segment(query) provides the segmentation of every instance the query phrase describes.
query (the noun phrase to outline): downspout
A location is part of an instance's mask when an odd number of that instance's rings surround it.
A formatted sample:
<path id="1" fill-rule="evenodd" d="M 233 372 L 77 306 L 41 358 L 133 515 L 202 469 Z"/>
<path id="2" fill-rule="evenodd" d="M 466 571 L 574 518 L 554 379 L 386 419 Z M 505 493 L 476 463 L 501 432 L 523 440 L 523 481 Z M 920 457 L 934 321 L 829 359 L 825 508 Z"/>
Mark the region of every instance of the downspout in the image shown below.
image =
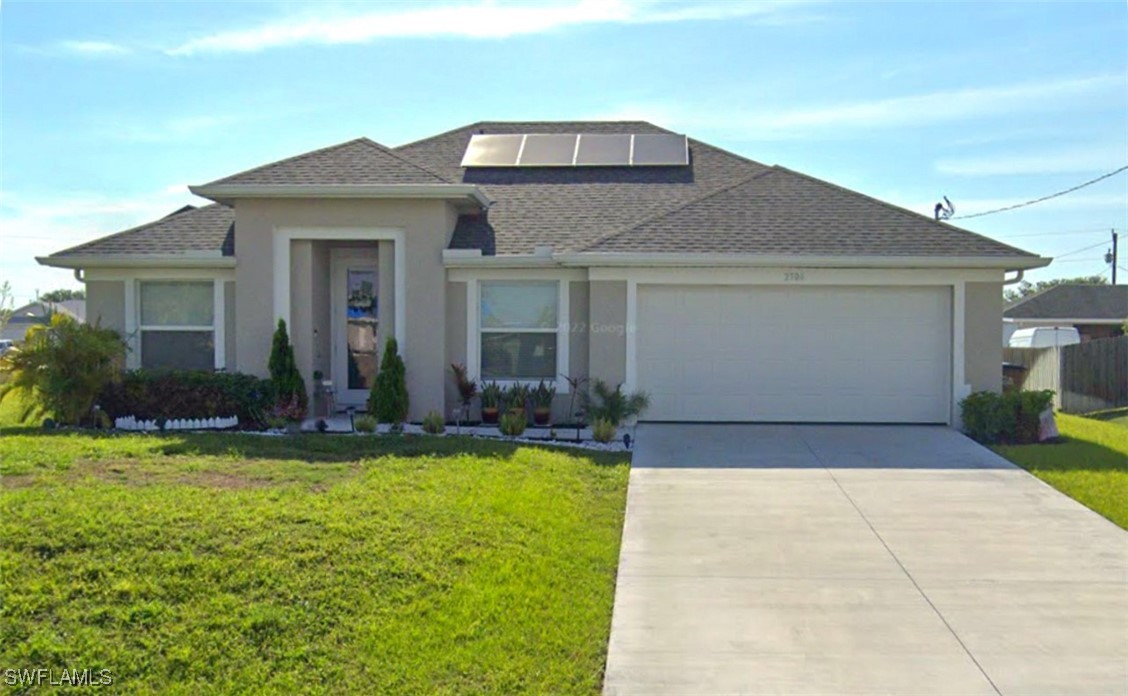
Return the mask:
<path id="1" fill-rule="evenodd" d="M 1017 274 L 1014 278 L 1007 280 L 1004 273 L 1004 278 L 1003 285 L 1012 285 L 1018 283 L 1022 281 L 1024 276 L 1024 269 L 1014 269 Z"/>
<path id="2" fill-rule="evenodd" d="M 84 271 L 80 268 L 75 268 L 73 272 L 74 277 L 76 281 L 80 283 L 85 284 Z"/>

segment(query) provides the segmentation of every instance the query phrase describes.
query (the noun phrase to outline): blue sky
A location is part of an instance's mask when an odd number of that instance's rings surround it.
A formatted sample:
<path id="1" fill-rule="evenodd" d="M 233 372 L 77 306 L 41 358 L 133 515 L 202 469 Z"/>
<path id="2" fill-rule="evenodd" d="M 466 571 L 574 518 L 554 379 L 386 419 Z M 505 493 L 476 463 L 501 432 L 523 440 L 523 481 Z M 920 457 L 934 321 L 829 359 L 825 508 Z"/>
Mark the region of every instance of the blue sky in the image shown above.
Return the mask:
<path id="1" fill-rule="evenodd" d="M 781 164 L 928 214 L 941 195 L 949 195 L 960 215 L 983 211 L 1065 189 L 1128 164 L 1128 11 L 1124 2 L 1055 3 L 673 2 L 567 0 L 545 4 L 490 2 L 380 3 L 8 2 L 0 7 L 2 78 L 0 201 L 0 279 L 10 279 L 20 301 L 53 287 L 78 287 L 68 272 L 39 268 L 31 258 L 158 217 L 194 200 L 185 186 L 362 135 L 393 146 L 478 120 L 643 118 L 767 163 Z M 967 220 L 967 228 L 1060 260 L 1033 279 L 1106 272 L 1103 256 L 1111 228 L 1128 228 L 1128 173 L 1028 209 Z M 1128 268 L 1127 236 L 1121 263 Z"/>

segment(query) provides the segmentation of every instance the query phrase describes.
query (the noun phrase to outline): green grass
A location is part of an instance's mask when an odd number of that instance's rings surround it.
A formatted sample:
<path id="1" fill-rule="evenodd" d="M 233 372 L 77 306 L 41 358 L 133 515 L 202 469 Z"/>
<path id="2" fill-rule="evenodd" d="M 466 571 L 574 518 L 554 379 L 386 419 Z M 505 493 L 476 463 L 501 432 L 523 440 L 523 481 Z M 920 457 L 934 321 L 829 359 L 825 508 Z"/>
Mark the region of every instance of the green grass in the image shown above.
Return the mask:
<path id="1" fill-rule="evenodd" d="M 1115 409 L 1102 411 L 1086 414 L 1086 417 L 1089 418 L 1118 424 L 1124 426 L 1128 426 L 1128 408 Z"/>
<path id="2" fill-rule="evenodd" d="M 625 457 L 551 450 L 456 438 L 303 436 L 295 438 L 209 435 L 125 436 L 7 430 L 0 438 L 0 588 L 0 663 L 5 667 L 110 669 L 119 693 L 598 693 L 607 644 L 628 471 Z"/>
<path id="3" fill-rule="evenodd" d="M 1062 438 L 1062 443 L 996 447 L 998 452 L 1054 487 L 1106 517 L 1121 527 L 1128 529 L 1128 428 L 1115 420 L 1104 422 L 1085 417 L 1058 413 L 1056 419 Z"/>

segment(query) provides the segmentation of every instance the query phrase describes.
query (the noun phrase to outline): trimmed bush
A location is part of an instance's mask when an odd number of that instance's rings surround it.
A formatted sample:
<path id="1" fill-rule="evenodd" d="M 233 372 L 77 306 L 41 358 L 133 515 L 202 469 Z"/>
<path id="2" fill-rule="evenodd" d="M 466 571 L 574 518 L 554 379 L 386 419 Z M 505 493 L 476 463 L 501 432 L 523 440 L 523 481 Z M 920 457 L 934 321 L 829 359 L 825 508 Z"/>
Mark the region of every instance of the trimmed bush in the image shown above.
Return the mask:
<path id="1" fill-rule="evenodd" d="M 501 415 L 499 423 L 499 429 L 502 434 L 511 437 L 518 437 L 522 435 L 526 428 L 526 418 L 523 412 L 510 412 Z"/>
<path id="2" fill-rule="evenodd" d="M 368 413 L 375 416 L 379 423 L 400 424 L 406 420 L 409 408 L 409 398 L 406 386 L 406 371 L 404 363 L 398 352 L 398 343 L 394 337 L 388 339 L 379 370 L 368 401 Z"/>
<path id="3" fill-rule="evenodd" d="M 1011 391 L 1001 394 L 985 391 L 975 392 L 960 402 L 964 431 L 975 440 L 982 443 L 1028 444 L 1038 441 L 1040 414 L 1052 405 L 1054 391 Z"/>
<path id="4" fill-rule="evenodd" d="M 376 431 L 378 424 L 374 417 L 366 415 L 355 417 L 354 424 L 354 428 L 357 432 L 364 433 L 372 433 Z"/>
<path id="5" fill-rule="evenodd" d="M 279 318 L 272 342 L 272 348 L 268 363 L 271 384 L 274 390 L 275 404 L 288 412 L 287 418 L 291 420 L 301 420 L 308 407 L 308 399 L 304 381 L 297 367 L 292 346 L 289 339 L 285 321 Z M 301 415 L 294 418 L 299 410 Z"/>
<path id="6" fill-rule="evenodd" d="M 98 396 L 98 404 L 111 419 L 131 415 L 144 420 L 225 417 L 238 416 L 241 428 L 256 428 L 265 426 L 274 404 L 272 382 L 254 376 L 236 373 L 167 370 L 157 371 L 136 370 L 125 373 L 119 381 L 106 385 Z"/>

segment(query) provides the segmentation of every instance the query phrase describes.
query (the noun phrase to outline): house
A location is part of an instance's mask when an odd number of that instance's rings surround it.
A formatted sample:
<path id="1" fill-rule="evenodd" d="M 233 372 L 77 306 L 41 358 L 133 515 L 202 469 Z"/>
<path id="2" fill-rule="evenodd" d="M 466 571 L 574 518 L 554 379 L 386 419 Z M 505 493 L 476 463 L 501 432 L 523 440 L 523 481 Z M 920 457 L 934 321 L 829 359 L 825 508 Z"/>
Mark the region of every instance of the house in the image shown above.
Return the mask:
<path id="1" fill-rule="evenodd" d="M 80 322 L 85 321 L 85 300 L 67 300 L 60 302 L 50 302 L 36 301 L 14 309 L 7 323 L 0 332 L 0 340 L 16 343 L 22 342 L 29 328 L 33 326 L 48 323 L 52 314 L 57 313 L 67 314 Z"/>
<path id="2" fill-rule="evenodd" d="M 1055 286 L 1021 299 L 1007 306 L 1003 314 L 1003 345 L 1008 345 L 1010 337 L 1017 329 L 1041 326 L 1071 326 L 1077 329 L 1082 341 L 1118 336 L 1124 333 L 1123 328 L 1128 318 L 1128 285 L 1093 285 L 1071 284 Z"/>
<path id="3" fill-rule="evenodd" d="M 959 399 L 973 390 L 1000 389 L 1000 300 L 1005 273 L 1047 265 L 1049 260 L 786 168 L 762 164 L 645 122 L 479 122 L 392 149 L 362 137 L 189 188 L 214 204 L 177 211 L 165 218 L 41 258 L 49 266 L 77 269 L 87 288 L 89 315 L 121 330 L 132 344 L 131 367 L 215 368 L 265 375 L 276 319 L 287 319 L 302 375 L 321 372 L 334 382 L 339 404 L 363 405 L 385 340 L 395 335 L 405 358 L 412 420 L 434 410 L 449 415 L 458 403 L 449 364 L 465 362 L 472 377 L 501 382 L 556 381 L 558 418 L 567 418 L 568 376 L 585 375 L 651 393 L 650 420 L 957 423 Z"/>

